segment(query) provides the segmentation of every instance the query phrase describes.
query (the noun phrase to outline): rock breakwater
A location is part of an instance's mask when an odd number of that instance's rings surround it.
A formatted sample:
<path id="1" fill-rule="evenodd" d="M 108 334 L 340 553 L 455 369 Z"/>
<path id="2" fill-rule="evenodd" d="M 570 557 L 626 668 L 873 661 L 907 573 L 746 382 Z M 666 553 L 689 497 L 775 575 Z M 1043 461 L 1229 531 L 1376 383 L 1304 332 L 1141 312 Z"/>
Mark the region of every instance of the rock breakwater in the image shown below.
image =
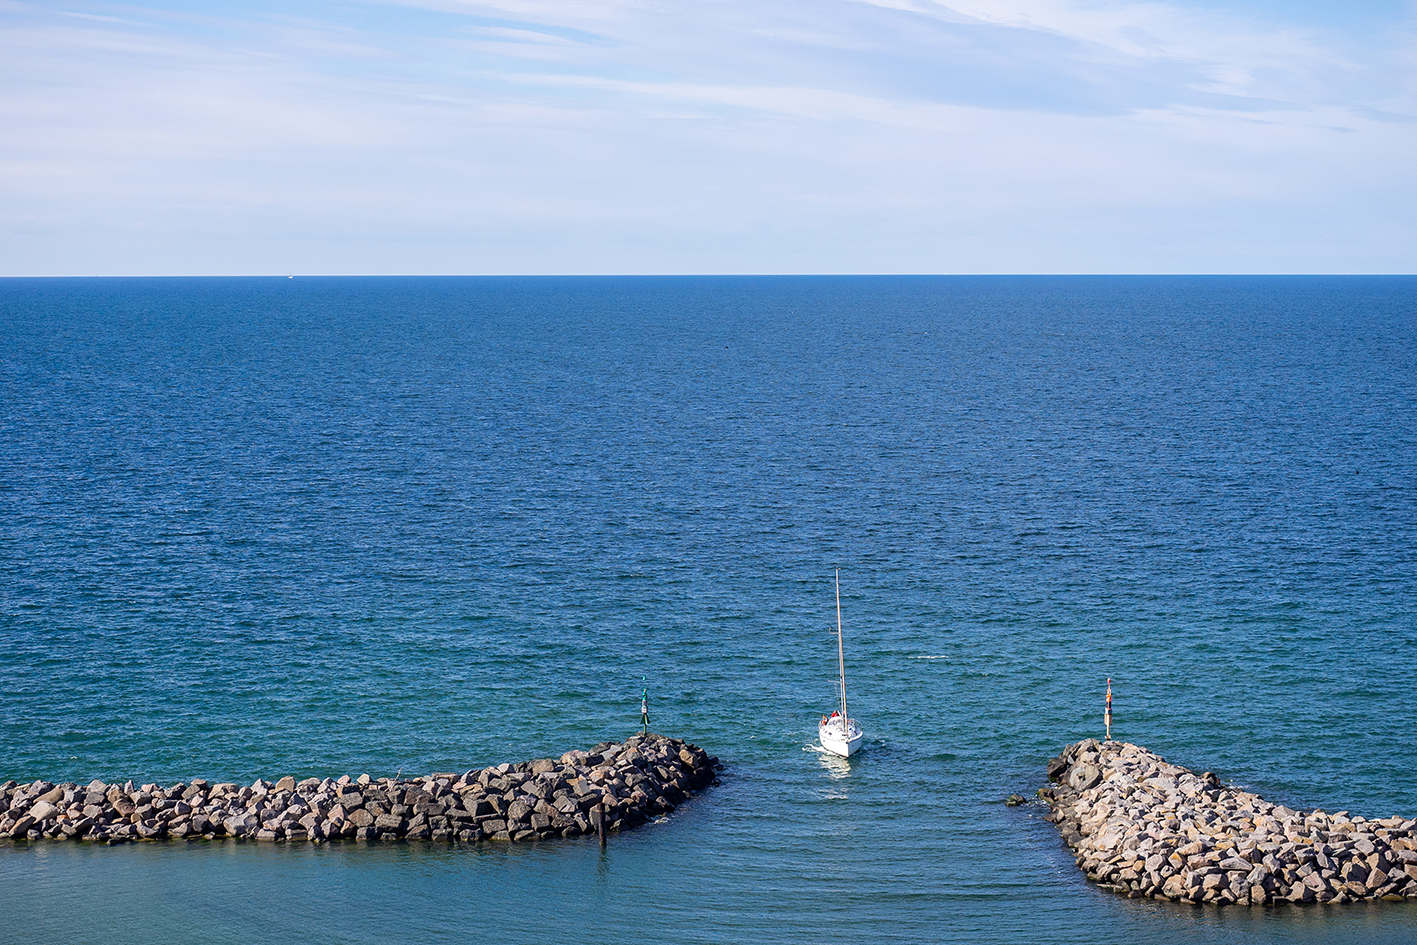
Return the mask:
<path id="1" fill-rule="evenodd" d="M 1134 744 L 1088 740 L 1070 746 L 1048 764 L 1048 778 L 1058 786 L 1040 791 L 1078 864 L 1090 880 L 1130 896 L 1202 903 L 1256 905 L 1279 902 L 1345 902 L 1357 900 L 1417 898 L 1417 820 L 1396 817 L 1374 821 L 1345 812 L 1299 811 L 1265 801 L 1258 795 L 1221 784 L 1212 773 L 1198 775 Z"/>
<path id="2" fill-rule="evenodd" d="M 627 829 L 674 809 L 694 792 L 714 782 L 720 763 L 703 750 L 678 739 L 651 734 L 547 759 L 498 766 L 456 774 L 437 774 L 405 779 L 357 777 L 259 780 L 249 786 L 198 780 L 161 787 L 155 784 L 5 783 L 0 791 L 0 835 L 21 840 L 80 840 L 114 843 L 165 838 L 288 841 L 364 840 L 518 841 L 598 833 L 601 816 L 608 832 Z"/>

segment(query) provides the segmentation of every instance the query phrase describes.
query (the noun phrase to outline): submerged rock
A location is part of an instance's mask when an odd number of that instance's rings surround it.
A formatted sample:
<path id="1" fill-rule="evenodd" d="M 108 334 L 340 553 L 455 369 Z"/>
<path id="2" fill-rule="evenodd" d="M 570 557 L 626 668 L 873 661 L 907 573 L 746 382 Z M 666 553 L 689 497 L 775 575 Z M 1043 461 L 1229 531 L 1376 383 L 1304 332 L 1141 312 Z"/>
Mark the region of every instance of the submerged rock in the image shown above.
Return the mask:
<path id="1" fill-rule="evenodd" d="M 1069 746 L 1047 766 L 1048 779 L 1057 785 L 1038 792 L 1051 808 L 1049 818 L 1075 853 L 1076 863 L 1092 881 L 1125 895 L 1201 903 L 1255 905 L 1278 902 L 1345 902 L 1359 900 L 1417 898 L 1417 820 L 1395 817 L 1379 820 L 1321 811 L 1301 812 L 1267 802 L 1257 794 L 1223 786 L 1211 772 L 1198 775 L 1134 744 L 1089 739 Z"/>
<path id="2" fill-rule="evenodd" d="M 67 839 L 115 843 L 141 839 L 239 838 L 272 841 L 356 839 L 360 840 L 521 841 L 596 833 L 602 810 L 607 831 L 625 830 L 674 809 L 691 794 L 715 782 L 719 760 L 682 740 L 651 734 L 596 746 L 594 752 L 568 752 L 558 760 L 546 759 L 469 771 L 402 779 L 352 778 L 258 781 L 248 787 L 197 780 L 164 788 L 158 785 L 56 784 L 0 784 L 0 836 L 16 840 Z"/>

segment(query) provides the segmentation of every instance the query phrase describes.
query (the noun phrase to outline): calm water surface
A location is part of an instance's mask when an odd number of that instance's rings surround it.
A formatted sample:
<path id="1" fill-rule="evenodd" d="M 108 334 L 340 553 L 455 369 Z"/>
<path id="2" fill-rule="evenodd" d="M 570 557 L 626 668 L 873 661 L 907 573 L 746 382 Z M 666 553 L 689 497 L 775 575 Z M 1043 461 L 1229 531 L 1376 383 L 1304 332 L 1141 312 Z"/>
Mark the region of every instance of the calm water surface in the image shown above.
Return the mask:
<path id="1" fill-rule="evenodd" d="M 646 683 L 655 728 L 700 743 L 728 763 L 722 784 L 661 822 L 610 842 L 520 846 L 0 845 L 0 942 L 570 941 L 777 942 L 1409 942 L 1417 940 L 1417 904 L 1217 911 L 1119 899 L 1086 884 L 1037 807 L 1004 808 L 1002 798 L 1041 786 L 1044 760 L 1069 741 L 1098 734 L 1105 678 L 1114 678 L 1117 735 L 1296 807 L 1417 816 L 1417 473 L 1417 278 L 645 278 L 585 279 L 8 280 L 0 294 L 0 779 L 169 781 L 451 770 L 554 754 L 632 732 Z M 813 752 L 816 721 L 833 700 L 832 572 L 840 567 L 852 709 L 866 724 L 868 749 L 845 765 Z"/>

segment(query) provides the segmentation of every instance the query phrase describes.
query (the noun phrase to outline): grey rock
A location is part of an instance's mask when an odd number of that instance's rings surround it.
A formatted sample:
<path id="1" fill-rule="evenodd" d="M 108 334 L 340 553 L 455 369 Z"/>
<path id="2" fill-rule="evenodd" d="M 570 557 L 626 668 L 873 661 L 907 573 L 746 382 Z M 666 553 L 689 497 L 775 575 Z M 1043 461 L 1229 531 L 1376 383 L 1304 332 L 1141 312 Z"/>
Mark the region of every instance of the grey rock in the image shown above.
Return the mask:
<path id="1" fill-rule="evenodd" d="M 632 827 L 656 812 L 670 810 L 692 790 L 714 781 L 715 758 L 680 740 L 638 736 L 621 743 L 602 743 L 592 752 L 568 753 L 559 761 L 549 759 L 408 780 L 360 778 L 256 780 L 248 786 L 195 780 L 164 787 L 157 784 L 51 783 L 13 784 L 0 792 L 0 834 L 33 839 L 46 835 L 60 840 L 86 836 L 101 842 L 208 836 L 289 839 L 411 837 L 473 840 L 491 837 L 524 840 L 537 836 L 580 835 L 589 825 L 588 813 L 603 801 L 609 830 Z M 1162 877 L 1155 873 L 1137 878 L 1137 884 L 1160 886 Z M 1091 764 L 1101 756 L 1081 754 Z"/>
<path id="2" fill-rule="evenodd" d="M 1086 763 L 1076 768 L 1070 773 L 1069 778 L 1072 787 L 1081 792 L 1090 790 L 1102 780 L 1102 771 L 1097 767 Z"/>
<path id="3" fill-rule="evenodd" d="M 1346 882 L 1362 882 L 1366 881 L 1369 871 L 1367 865 L 1361 861 L 1353 860 L 1347 863 L 1340 872 L 1340 877 Z"/>
<path id="4" fill-rule="evenodd" d="M 1049 778 L 1061 778 L 1065 786 L 1040 790 L 1039 797 L 1051 807 L 1045 819 L 1058 825 L 1062 838 L 1074 849 L 1076 862 L 1089 878 L 1129 895 L 1219 903 L 1261 904 L 1275 900 L 1340 902 L 1417 894 L 1417 877 L 1400 854 L 1417 845 L 1393 830 L 1406 820 L 1369 821 L 1340 812 L 1300 814 L 1233 787 L 1226 787 L 1210 772 L 1197 776 L 1131 744 L 1112 742 L 1102 745 L 1089 741 L 1070 746 L 1048 764 Z M 654 772 L 671 799 L 679 799 L 674 788 L 694 783 L 698 775 L 667 771 L 657 760 Z M 642 808 L 644 794 L 634 779 L 625 779 L 635 790 L 608 818 L 623 820 Z"/>

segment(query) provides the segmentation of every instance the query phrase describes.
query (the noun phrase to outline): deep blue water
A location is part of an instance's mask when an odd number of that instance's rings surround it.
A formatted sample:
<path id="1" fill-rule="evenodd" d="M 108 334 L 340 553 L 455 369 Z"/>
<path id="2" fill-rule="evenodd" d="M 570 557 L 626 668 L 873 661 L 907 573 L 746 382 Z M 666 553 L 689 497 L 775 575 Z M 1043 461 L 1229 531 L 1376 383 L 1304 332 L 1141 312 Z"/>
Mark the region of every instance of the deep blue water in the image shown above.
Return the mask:
<path id="1" fill-rule="evenodd" d="M 6 280 L 0 291 L 0 780 L 180 780 L 455 770 L 554 754 L 632 732 L 646 679 L 655 729 L 700 743 L 728 764 L 722 784 L 669 818 L 611 841 L 517 847 L 0 844 L 0 942 L 571 941 L 774 942 L 1410 942 L 1417 939 L 1417 903 L 1219 911 L 1119 899 L 1086 884 L 1040 810 L 1000 803 L 1041 786 L 1046 757 L 1099 729 L 1102 692 L 1113 677 L 1117 735 L 1296 807 L 1417 816 L 1417 278 L 867 278 L 766 278 Z M 844 766 L 809 750 L 834 689 L 833 570 L 840 567 L 852 711 L 866 724 L 869 748 Z"/>

